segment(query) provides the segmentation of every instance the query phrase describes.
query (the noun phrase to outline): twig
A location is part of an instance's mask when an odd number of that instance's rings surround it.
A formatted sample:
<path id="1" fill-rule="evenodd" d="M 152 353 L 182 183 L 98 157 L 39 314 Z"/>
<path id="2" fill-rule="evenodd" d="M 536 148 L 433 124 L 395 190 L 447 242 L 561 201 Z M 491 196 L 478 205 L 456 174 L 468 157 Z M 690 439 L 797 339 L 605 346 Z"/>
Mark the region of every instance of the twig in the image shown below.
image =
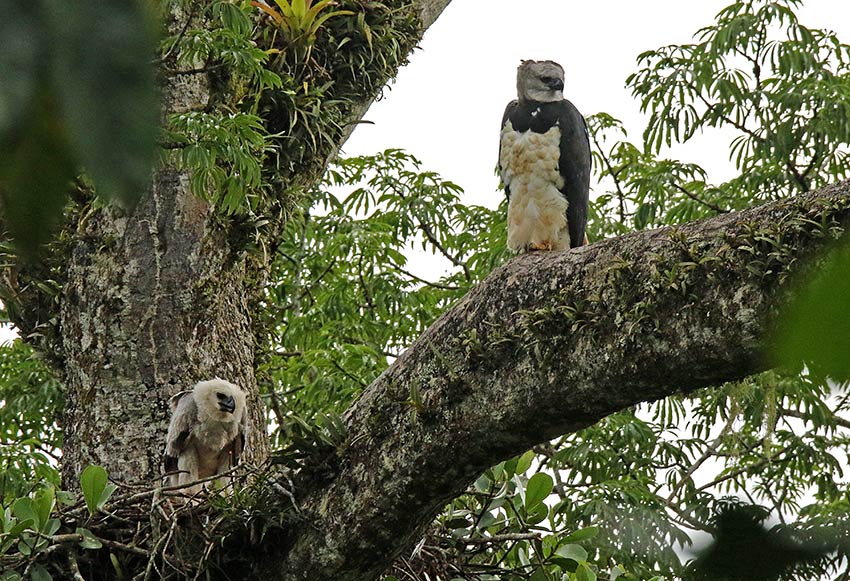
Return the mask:
<path id="1" fill-rule="evenodd" d="M 806 421 L 813 421 L 811 416 L 795 410 L 782 408 L 778 411 L 782 415 L 797 418 Z M 847 420 L 839 416 L 832 410 L 829 411 L 832 413 L 831 420 L 838 426 L 850 429 L 850 421 Z"/>
<path id="2" fill-rule="evenodd" d="M 460 290 L 460 287 L 452 285 L 445 285 L 440 283 L 436 283 L 423 279 L 399 266 L 393 267 L 398 271 L 414 280 L 423 284 L 429 287 L 435 288 L 443 290 L 454 291 Z"/>
<path id="3" fill-rule="evenodd" d="M 140 556 L 145 557 L 150 557 L 150 553 L 142 548 L 107 539 L 99 538 L 100 542 L 105 546 Z"/>
<path id="4" fill-rule="evenodd" d="M 436 237 L 429 225 L 419 220 L 419 227 L 431 244 L 439 250 L 441 254 L 453 264 L 461 268 L 467 281 L 471 281 L 472 277 L 467 265 L 448 251 L 440 242 Z"/>
<path id="5" fill-rule="evenodd" d="M 245 464 L 241 464 L 221 473 L 194 481 L 181 484 L 159 487 L 115 499 L 113 502 L 109 503 L 109 507 L 113 510 L 119 506 L 123 506 L 134 503 L 145 498 L 152 496 L 157 493 L 176 491 L 219 479 L 232 474 L 243 469 L 254 470 Z M 75 509 L 73 512 L 80 509 Z"/>
<path id="6" fill-rule="evenodd" d="M 709 202 L 700 198 L 679 184 L 675 183 L 677 184 L 673 184 L 675 189 L 686 195 L 687 197 L 708 208 L 714 211 L 719 214 L 725 213 L 729 213 L 730 210 L 721 207 L 711 202 Z"/>
<path id="7" fill-rule="evenodd" d="M 625 224 L 626 217 L 625 204 L 625 194 L 622 189 L 619 177 L 619 174 L 631 164 L 627 164 L 615 171 L 611 163 L 609 156 L 614 147 L 610 150 L 608 155 L 603 154 L 601 145 L 597 139 L 594 132 L 591 138 L 608 170 L 610 176 L 612 177 L 617 194 L 619 206 L 619 216 L 621 224 Z"/>
<path id="8" fill-rule="evenodd" d="M 81 574 L 78 563 L 76 557 L 72 551 L 68 551 L 67 554 L 69 565 L 74 581 L 85 581 L 84 577 Z"/>
<path id="9" fill-rule="evenodd" d="M 334 367 L 344 375 L 350 379 L 360 384 L 364 388 L 369 385 L 361 379 L 352 374 L 341 366 L 335 359 L 331 362 Z"/>
<path id="10" fill-rule="evenodd" d="M 156 554 L 161 550 L 164 551 L 173 535 L 177 525 L 178 520 L 175 515 L 171 520 L 171 525 L 167 533 L 157 541 L 151 552 L 143 577 L 144 581 L 148 581 L 151 577 L 151 573 L 154 566 Z"/>
<path id="11" fill-rule="evenodd" d="M 771 458 L 765 458 L 759 461 L 749 465 L 743 466 L 724 475 L 719 477 L 712 481 L 697 488 L 698 491 L 704 491 L 716 485 L 739 476 L 742 474 L 759 469 L 768 463 L 775 460 L 777 456 L 788 451 L 792 447 L 789 445 L 784 448 Z"/>
<path id="12" fill-rule="evenodd" d="M 502 533 L 504 534 L 492 535 L 487 537 L 475 538 L 464 538 L 455 540 L 451 539 L 456 542 L 461 542 L 468 545 L 478 545 L 495 543 L 499 543 L 507 541 L 532 540 L 541 540 L 541 533 Z"/>
<path id="13" fill-rule="evenodd" d="M 708 460 L 717 450 L 725 437 L 731 429 L 734 421 L 737 417 L 737 414 L 731 414 L 717 438 L 707 447 L 704 452 L 688 469 L 682 477 L 676 484 L 671 491 L 665 502 L 666 506 L 671 506 L 677 494 L 681 490 L 685 483 L 704 462 Z"/>

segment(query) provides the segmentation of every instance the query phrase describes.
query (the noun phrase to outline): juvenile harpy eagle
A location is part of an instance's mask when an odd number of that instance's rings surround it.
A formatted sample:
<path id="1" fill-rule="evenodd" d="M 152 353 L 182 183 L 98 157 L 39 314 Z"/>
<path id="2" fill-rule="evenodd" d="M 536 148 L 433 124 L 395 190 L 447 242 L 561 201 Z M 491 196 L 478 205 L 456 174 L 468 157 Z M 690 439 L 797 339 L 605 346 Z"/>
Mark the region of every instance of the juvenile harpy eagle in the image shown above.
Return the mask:
<path id="1" fill-rule="evenodd" d="M 245 394 L 238 386 L 217 378 L 197 383 L 192 390 L 180 392 L 170 399 L 172 414 L 166 441 L 165 466 L 169 485 L 183 484 L 219 474 L 237 465 L 244 448 L 248 427 L 248 418 Z M 182 489 L 187 494 L 193 494 L 202 489 L 201 484 Z"/>
<path id="2" fill-rule="evenodd" d="M 525 60 L 518 66 L 517 79 L 518 99 L 509 103 L 503 115 L 499 157 L 500 175 L 508 197 L 507 244 L 513 252 L 524 252 L 530 250 L 561 250 L 585 244 L 591 161 L 589 141 L 585 120 L 572 103 L 563 98 L 564 72 L 560 65 L 552 61 L 535 61 Z"/>

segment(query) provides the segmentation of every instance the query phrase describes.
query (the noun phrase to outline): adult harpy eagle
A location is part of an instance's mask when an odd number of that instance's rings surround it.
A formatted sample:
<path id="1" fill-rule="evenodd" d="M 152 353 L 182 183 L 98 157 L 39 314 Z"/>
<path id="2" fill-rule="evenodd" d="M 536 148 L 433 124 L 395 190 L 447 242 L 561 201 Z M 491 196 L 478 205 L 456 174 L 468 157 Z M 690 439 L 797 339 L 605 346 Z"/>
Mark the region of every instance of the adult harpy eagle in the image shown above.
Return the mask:
<path id="1" fill-rule="evenodd" d="M 561 250 L 585 244 L 591 158 L 588 133 L 585 121 L 574 105 L 563 97 L 564 71 L 560 65 L 552 61 L 523 60 L 517 70 L 517 99 L 509 103 L 503 115 L 499 157 L 499 171 L 508 198 L 507 245 L 514 253 L 535 250 Z"/>

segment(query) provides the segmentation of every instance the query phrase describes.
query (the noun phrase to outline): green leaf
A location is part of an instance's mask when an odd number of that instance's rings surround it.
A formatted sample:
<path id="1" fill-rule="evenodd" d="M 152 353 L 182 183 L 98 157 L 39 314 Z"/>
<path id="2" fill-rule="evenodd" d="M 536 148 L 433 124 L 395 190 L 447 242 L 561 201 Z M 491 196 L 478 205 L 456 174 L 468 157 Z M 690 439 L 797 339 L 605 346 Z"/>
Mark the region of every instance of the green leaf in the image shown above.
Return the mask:
<path id="1" fill-rule="evenodd" d="M 51 536 L 57 533 L 61 525 L 60 520 L 56 518 L 52 518 L 47 520 L 42 530 L 42 534 L 46 536 Z"/>
<path id="2" fill-rule="evenodd" d="M 76 503 L 76 496 L 70 492 L 62 490 L 58 490 L 56 493 L 56 500 L 60 503 L 66 506 L 70 506 Z"/>
<path id="3" fill-rule="evenodd" d="M 111 483 L 107 483 L 98 500 L 97 507 L 99 510 L 103 507 L 112 495 L 117 489 L 116 485 Z"/>
<path id="4" fill-rule="evenodd" d="M 562 538 L 562 542 L 575 542 L 589 539 L 594 537 L 599 533 L 598 527 L 593 526 L 589 526 L 578 530 Z"/>
<path id="5" fill-rule="evenodd" d="M 800 289 L 784 317 L 780 318 L 783 324 L 779 334 L 778 356 L 781 361 L 797 368 L 804 361 L 813 371 L 829 376 L 838 381 L 850 380 L 850 300 L 850 245 L 846 244 L 832 252 L 823 268 L 808 273 L 810 280 Z"/>
<path id="6" fill-rule="evenodd" d="M 559 547 L 555 550 L 555 555 L 563 558 L 570 559 L 579 563 L 586 561 L 588 557 L 587 551 L 579 545 L 573 544 L 567 544 Z"/>
<path id="7" fill-rule="evenodd" d="M 75 2 L 51 2 L 48 22 L 51 26 L 52 46 L 56 47 L 52 83 L 58 92 L 70 139 L 80 160 L 95 181 L 98 194 L 131 208 L 147 190 L 155 157 L 155 147 L 159 121 L 159 108 L 152 62 L 156 47 L 142 2 L 131 0 L 79 0 Z"/>
<path id="8" fill-rule="evenodd" d="M 576 577 L 576 581 L 596 581 L 597 577 L 596 575 L 590 568 L 586 563 L 580 563 L 575 573 Z"/>
<path id="9" fill-rule="evenodd" d="M 466 528 L 470 526 L 471 524 L 467 518 L 461 517 L 457 517 L 451 519 L 444 523 L 444 526 L 449 529 L 457 529 Z"/>
<path id="10" fill-rule="evenodd" d="M 531 449 L 520 456 L 517 462 L 516 469 L 516 474 L 523 474 L 530 468 L 535 456 L 534 452 Z"/>
<path id="11" fill-rule="evenodd" d="M 38 247 L 49 239 L 51 232 L 58 223 L 65 203 L 70 183 L 74 176 L 75 170 L 66 142 L 61 120 L 57 116 L 59 107 L 46 88 L 42 85 L 38 91 L 39 96 L 30 108 L 29 114 L 13 134 L 0 144 L 0 196 L 7 225 L 19 248 L 27 254 L 34 254 Z"/>
<path id="12" fill-rule="evenodd" d="M 92 516 L 102 505 L 101 500 L 107 489 L 107 472 L 102 466 L 90 465 L 85 468 L 80 477 L 80 483 L 88 511 Z"/>
<path id="13" fill-rule="evenodd" d="M 644 203 L 639 206 L 634 216 L 634 220 L 635 228 L 639 230 L 644 229 L 655 217 L 655 204 Z"/>
<path id="14" fill-rule="evenodd" d="M 48 486 L 39 491 L 34 500 L 34 507 L 38 515 L 38 521 L 43 528 L 47 526 L 50 516 L 55 504 L 55 492 L 52 486 Z"/>
<path id="15" fill-rule="evenodd" d="M 28 556 L 33 553 L 33 547 L 35 542 L 32 536 L 27 534 L 23 534 L 25 535 L 21 535 L 17 548 L 23 555 Z"/>
<path id="16" fill-rule="evenodd" d="M 0 124 L 0 140 L 5 139 L 5 134 L 29 116 L 27 111 L 34 100 L 36 80 L 43 58 L 41 47 L 48 41 L 40 24 L 37 12 L 37 4 L 26 2 L 5 1 L 2 5 L 3 16 L 0 20 L 0 36 L 3 40 L 3 50 L 0 50 Z"/>
<path id="17" fill-rule="evenodd" d="M 550 475 L 541 472 L 534 475 L 530 478 L 526 486 L 525 497 L 525 504 L 526 510 L 530 512 L 532 510 L 551 494 L 554 485 L 554 481 Z"/>
<path id="18" fill-rule="evenodd" d="M 615 565 L 617 566 L 612 567 L 610 571 L 610 576 L 609 574 L 610 581 L 616 581 L 619 577 L 625 573 L 625 569 L 620 565 Z"/>
<path id="19" fill-rule="evenodd" d="M 35 564 L 30 571 L 30 576 L 33 581 L 52 581 L 53 577 L 52 576 L 45 567 L 39 564 Z"/>
<path id="20" fill-rule="evenodd" d="M 7 532 L 8 536 L 15 538 L 20 537 L 24 530 L 30 529 L 34 529 L 35 525 L 35 521 L 30 519 L 26 519 L 28 520 L 19 521 L 12 527 Z"/>
<path id="21" fill-rule="evenodd" d="M 549 507 L 544 503 L 541 502 L 526 509 L 526 514 L 525 518 L 526 524 L 532 525 L 537 524 L 545 520 L 549 513 Z"/>
<path id="22" fill-rule="evenodd" d="M 22 526 L 27 522 L 29 527 L 35 530 L 39 529 L 41 524 L 35 504 L 31 498 L 19 498 L 12 504 L 12 512 L 18 520 L 18 526 Z"/>
<path id="23" fill-rule="evenodd" d="M 80 546 L 87 549 L 100 549 L 102 546 L 102 542 L 89 530 L 85 528 L 79 527 L 74 531 L 78 534 L 82 535 L 83 540 L 79 542 Z"/>

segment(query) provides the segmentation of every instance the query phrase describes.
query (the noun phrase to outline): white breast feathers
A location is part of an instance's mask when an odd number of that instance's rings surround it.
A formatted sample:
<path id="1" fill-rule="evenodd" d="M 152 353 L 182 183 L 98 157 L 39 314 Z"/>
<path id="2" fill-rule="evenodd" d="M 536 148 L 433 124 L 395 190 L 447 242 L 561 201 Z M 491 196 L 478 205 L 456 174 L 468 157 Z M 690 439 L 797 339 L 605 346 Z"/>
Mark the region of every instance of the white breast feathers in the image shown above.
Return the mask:
<path id="1" fill-rule="evenodd" d="M 559 189 L 565 185 L 559 171 L 559 165 L 561 132 L 557 124 L 541 135 L 530 130 L 522 133 L 515 131 L 509 120 L 501 132 L 500 165 L 502 182 L 510 189 L 508 213 L 508 248 L 515 252 L 523 252 L 530 249 L 551 250 L 564 250 L 570 247 L 566 213 L 568 202 Z"/>

